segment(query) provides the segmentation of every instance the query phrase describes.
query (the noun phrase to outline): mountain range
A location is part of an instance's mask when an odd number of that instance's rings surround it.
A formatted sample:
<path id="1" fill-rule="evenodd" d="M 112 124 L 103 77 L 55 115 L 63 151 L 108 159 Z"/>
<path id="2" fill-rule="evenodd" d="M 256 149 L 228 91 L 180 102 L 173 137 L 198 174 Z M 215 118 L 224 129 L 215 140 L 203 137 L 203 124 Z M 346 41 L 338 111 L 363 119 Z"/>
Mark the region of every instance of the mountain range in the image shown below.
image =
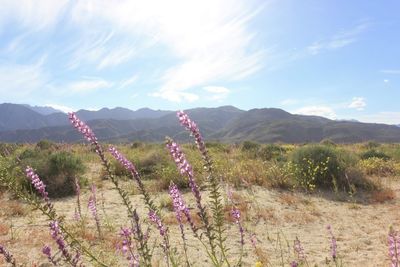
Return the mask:
<path id="1" fill-rule="evenodd" d="M 400 142 L 400 128 L 392 125 L 331 120 L 323 117 L 291 114 L 281 109 L 272 108 L 252 109 L 247 111 L 231 106 L 223 106 L 216 108 L 197 108 L 186 110 L 192 119 L 198 124 L 203 135 L 208 141 L 239 142 L 247 140 L 263 143 L 281 142 L 290 143 L 319 142 L 324 139 L 329 139 L 335 142 L 342 143 L 360 142 L 373 140 L 379 142 Z M 174 111 L 156 110 L 145 108 L 134 111 L 129 109 L 117 107 L 112 109 L 104 108 L 97 111 L 81 110 L 77 111 L 77 116 L 88 124 L 93 130 L 99 139 L 109 142 L 131 142 L 135 141 L 162 142 L 166 136 L 170 136 L 180 141 L 187 141 L 189 137 L 183 128 L 179 124 Z M 58 142 L 79 142 L 83 141 L 82 137 L 69 123 L 67 114 L 48 107 L 33 107 L 26 105 L 6 103 L 0 105 L 0 142 L 35 142 L 46 139 Z"/>

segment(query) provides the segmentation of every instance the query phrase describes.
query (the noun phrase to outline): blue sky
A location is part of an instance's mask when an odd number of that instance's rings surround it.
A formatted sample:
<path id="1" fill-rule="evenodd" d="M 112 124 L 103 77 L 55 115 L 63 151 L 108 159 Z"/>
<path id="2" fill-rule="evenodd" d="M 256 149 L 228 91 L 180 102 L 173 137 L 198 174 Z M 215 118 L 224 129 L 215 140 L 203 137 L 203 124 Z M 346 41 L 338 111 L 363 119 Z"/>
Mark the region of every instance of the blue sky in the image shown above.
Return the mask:
<path id="1" fill-rule="evenodd" d="M 146 107 L 157 109 L 182 109 L 231 105 L 244 109 L 271 107 L 281 108 L 293 113 L 319 115 L 336 119 L 355 119 L 368 122 L 400 123 L 400 2 L 396 0 L 369 1 L 361 0 L 306 0 L 302 1 L 292 0 L 259 1 L 247 0 L 160 1 L 112 0 L 35 0 L 1 0 L 0 11 L 0 102 L 24 103 L 53 106 L 64 110 L 91 109 L 120 106 L 135 109 Z"/>

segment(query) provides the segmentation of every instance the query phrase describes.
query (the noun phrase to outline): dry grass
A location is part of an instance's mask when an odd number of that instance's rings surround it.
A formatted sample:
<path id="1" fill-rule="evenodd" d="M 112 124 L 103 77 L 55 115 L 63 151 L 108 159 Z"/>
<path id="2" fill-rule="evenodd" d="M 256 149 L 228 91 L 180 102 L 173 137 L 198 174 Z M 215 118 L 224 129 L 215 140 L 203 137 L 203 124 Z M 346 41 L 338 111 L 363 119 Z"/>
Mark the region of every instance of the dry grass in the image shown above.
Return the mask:
<path id="1" fill-rule="evenodd" d="M 7 225 L 3 223 L 0 223 L 0 235 L 7 235 L 9 233 L 10 229 L 11 228 Z"/>
<path id="2" fill-rule="evenodd" d="M 3 214 L 7 217 L 19 217 L 27 215 L 27 209 L 24 205 L 17 201 L 11 200 L 7 202 L 6 202 L 3 211 L 2 209 Z"/>
<path id="3" fill-rule="evenodd" d="M 279 195 L 279 199 L 280 203 L 288 205 L 297 205 L 302 200 L 299 197 L 292 193 L 283 193 Z"/>
<path id="4" fill-rule="evenodd" d="M 370 200 L 373 203 L 385 203 L 383 202 L 394 200 L 396 196 L 395 191 L 394 193 L 393 189 L 387 188 L 385 188 L 383 189 L 372 193 Z"/>

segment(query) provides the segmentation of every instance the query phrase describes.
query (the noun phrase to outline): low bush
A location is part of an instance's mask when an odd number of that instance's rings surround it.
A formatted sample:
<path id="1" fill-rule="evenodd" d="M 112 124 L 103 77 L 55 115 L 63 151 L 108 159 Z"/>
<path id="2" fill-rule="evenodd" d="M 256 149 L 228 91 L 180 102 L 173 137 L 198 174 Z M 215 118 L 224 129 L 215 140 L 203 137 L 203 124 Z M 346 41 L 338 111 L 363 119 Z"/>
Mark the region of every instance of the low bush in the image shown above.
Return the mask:
<path id="1" fill-rule="evenodd" d="M 263 160 L 268 161 L 274 159 L 278 161 L 286 161 L 286 152 L 285 148 L 279 145 L 273 144 L 268 144 L 259 149 L 258 153 L 258 157 L 262 159 Z"/>
<path id="2" fill-rule="evenodd" d="M 376 149 L 371 149 L 361 154 L 361 159 L 377 158 L 385 160 L 389 160 L 391 158 L 388 155 L 383 152 L 375 150 Z"/>
<path id="3" fill-rule="evenodd" d="M 283 164 L 271 163 L 267 165 L 266 176 L 266 178 L 268 182 L 270 187 L 284 189 L 289 189 L 294 187 L 294 177 L 293 169 L 290 162 Z"/>
<path id="4" fill-rule="evenodd" d="M 51 151 L 55 148 L 52 146 L 45 146 L 46 148 L 42 146 L 37 146 L 33 149 L 26 149 L 20 156 L 21 161 L 19 167 L 23 170 L 26 166 L 30 166 L 35 169 L 45 184 L 50 197 L 55 198 L 59 198 L 74 195 L 75 189 L 75 179 L 79 180 L 79 176 L 84 172 L 85 168 L 81 160 L 76 156 L 70 152 L 61 150 Z M 24 186 L 29 186 L 29 182 L 25 179 L 20 181 Z"/>
<path id="5" fill-rule="evenodd" d="M 359 162 L 359 167 L 363 170 L 365 174 L 370 175 L 387 176 L 391 175 L 396 174 L 396 165 L 394 161 L 390 160 L 385 160 L 381 158 L 373 157 L 365 159 L 364 159 Z"/>
<path id="6" fill-rule="evenodd" d="M 40 150 L 44 150 L 51 151 L 49 150 L 53 151 L 58 149 L 58 144 L 55 143 L 51 141 L 47 140 L 41 140 L 36 144 L 36 148 Z"/>
<path id="7" fill-rule="evenodd" d="M 291 159 L 293 166 L 296 180 L 299 185 L 305 189 L 311 191 L 317 188 L 331 188 L 336 185 L 342 186 L 347 184 L 347 181 L 343 178 L 345 177 L 343 164 L 340 162 L 337 151 L 331 147 L 319 145 L 305 145 L 307 146 L 300 147 L 293 152 Z"/>
<path id="8" fill-rule="evenodd" d="M 362 146 L 365 148 L 371 150 L 371 149 L 375 149 L 381 146 L 381 144 L 377 142 L 373 141 L 370 141 L 366 143 Z"/>
<path id="9" fill-rule="evenodd" d="M 257 153 L 261 146 L 260 144 L 252 141 L 244 141 L 241 146 L 241 150 L 244 152 L 250 152 Z"/>
<path id="10" fill-rule="evenodd" d="M 336 147 L 337 145 L 335 142 L 330 139 L 323 139 L 320 143 L 321 145 L 328 146 Z"/>

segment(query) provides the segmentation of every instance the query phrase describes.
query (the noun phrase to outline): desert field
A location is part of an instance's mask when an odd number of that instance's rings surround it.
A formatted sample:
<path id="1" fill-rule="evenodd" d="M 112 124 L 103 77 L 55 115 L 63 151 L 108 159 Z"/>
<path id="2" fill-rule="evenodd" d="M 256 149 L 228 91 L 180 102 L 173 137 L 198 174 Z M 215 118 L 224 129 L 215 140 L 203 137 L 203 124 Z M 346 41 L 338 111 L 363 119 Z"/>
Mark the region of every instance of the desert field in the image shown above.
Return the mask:
<path id="1" fill-rule="evenodd" d="M 389 253 L 389 230 L 397 238 L 396 230 L 400 224 L 400 217 L 398 212 L 400 183 L 398 178 L 400 145 L 390 144 L 367 143 L 347 145 L 337 145 L 330 142 L 310 145 L 260 144 L 246 142 L 234 145 L 214 143 L 207 144 L 219 182 L 222 204 L 228 258 L 234 263 L 241 256 L 241 237 L 237 221 L 231 216 L 233 208 L 239 210 L 244 239 L 241 266 L 291 266 L 295 260 L 300 266 L 387 266 L 391 264 Z M 121 228 L 129 226 L 127 209 L 113 183 L 107 176 L 95 152 L 88 145 L 67 145 L 42 141 L 37 144 L 25 145 L 3 145 L 2 167 L 3 183 L 11 177 L 20 184 L 29 184 L 24 176 L 22 166 L 28 164 L 63 185 L 49 185 L 50 198 L 58 215 L 63 219 L 64 227 L 108 266 L 127 266 L 128 260 L 121 250 L 122 238 L 120 234 Z M 168 228 L 170 247 L 175 248 L 180 265 L 187 265 L 183 257 L 181 232 L 175 214 L 168 188 L 171 179 L 180 188 L 196 228 L 202 231 L 202 222 L 197 213 L 196 200 L 184 175 L 180 175 L 163 144 L 135 143 L 117 146 L 119 150 L 135 164 L 145 187 L 159 209 L 164 226 Z M 13 254 L 17 263 L 26 266 L 46 266 L 47 258 L 41 251 L 44 245 L 50 244 L 56 252 L 57 247 L 50 233 L 48 218 L 25 201 L 19 199 L 12 191 L 3 187 L 1 195 L 0 228 L 0 244 Z M 326 185 L 317 180 L 310 180 L 306 183 L 296 180 L 296 168 L 302 167 L 294 164 L 297 151 L 310 148 L 327 149 L 336 153 L 341 161 L 347 161 L 345 168 L 349 186 L 336 182 Z M 163 250 L 158 244 L 162 241 L 156 226 L 149 220 L 143 199 L 135 183 L 117 161 L 111 161 L 112 171 L 119 182 L 119 187 L 126 192 L 144 227 L 149 227 L 149 242 L 153 248 L 151 266 L 167 266 Z M 76 191 L 68 191 L 64 180 L 51 175 L 45 159 L 61 153 L 68 153 L 74 159 L 61 158 L 65 162 L 78 162 L 84 167 L 75 175 L 79 178 L 81 215 L 76 219 L 77 200 Z M 187 221 L 183 220 L 189 264 L 193 266 L 214 266 L 205 250 L 193 234 Z M 182 148 L 193 167 L 194 177 L 200 185 L 207 185 L 206 171 L 202 167 L 202 160 L 195 146 L 188 144 Z M 96 220 L 88 204 L 93 194 L 92 185 L 96 187 Z M 208 213 L 211 214 L 209 192 L 205 186 L 201 192 Z M 83 254 L 82 259 L 86 266 L 98 266 Z M 332 232 L 337 248 L 332 258 Z M 301 256 L 295 246 L 295 240 L 301 241 Z M 305 177 L 312 176 L 318 178 L 317 172 L 307 172 Z M 0 257 L 0 263 L 6 266 L 5 260 Z M 26 190 L 32 193 L 34 189 L 28 186 Z M 63 176 L 70 176 L 64 169 Z M 312 169 L 318 169 L 315 161 Z M 331 234 L 326 227 L 331 226 Z"/>

